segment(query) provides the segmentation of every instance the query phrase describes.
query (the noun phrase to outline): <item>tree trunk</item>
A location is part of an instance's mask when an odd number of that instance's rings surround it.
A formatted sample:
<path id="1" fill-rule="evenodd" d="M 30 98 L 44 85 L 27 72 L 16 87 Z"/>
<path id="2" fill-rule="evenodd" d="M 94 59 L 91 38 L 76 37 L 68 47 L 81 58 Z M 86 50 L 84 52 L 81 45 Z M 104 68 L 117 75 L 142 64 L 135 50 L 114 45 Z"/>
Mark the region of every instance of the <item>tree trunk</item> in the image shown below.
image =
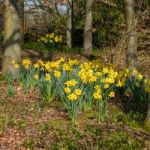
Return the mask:
<path id="1" fill-rule="evenodd" d="M 20 30 L 21 34 L 20 39 L 20 43 L 23 44 L 24 42 L 24 0 L 19 0 L 19 10 L 20 24 Z"/>
<path id="2" fill-rule="evenodd" d="M 86 0 L 86 16 L 85 21 L 84 36 L 84 42 L 83 46 L 84 48 L 85 54 L 89 55 L 92 51 L 92 6 L 93 0 Z"/>
<path id="3" fill-rule="evenodd" d="M 73 0 L 68 0 L 68 5 L 67 20 L 67 44 L 68 48 L 72 48 L 72 40 L 73 26 Z"/>
<path id="4" fill-rule="evenodd" d="M 134 0 L 124 0 L 125 8 L 125 16 L 126 20 L 127 36 L 127 64 L 129 69 L 132 70 L 137 68 L 137 36 L 135 27 L 136 27 L 135 15 L 134 6 Z"/>
<path id="5" fill-rule="evenodd" d="M 18 1 L 14 0 L 4 0 L 4 42 L 4 52 L 2 68 L 2 72 L 4 75 L 7 71 L 13 73 L 15 76 L 17 72 L 17 70 L 13 67 L 12 62 L 12 60 L 15 60 L 17 62 L 19 61 L 21 56 L 20 55 L 20 49 L 21 51 L 20 44 L 20 21 L 19 16 Z"/>

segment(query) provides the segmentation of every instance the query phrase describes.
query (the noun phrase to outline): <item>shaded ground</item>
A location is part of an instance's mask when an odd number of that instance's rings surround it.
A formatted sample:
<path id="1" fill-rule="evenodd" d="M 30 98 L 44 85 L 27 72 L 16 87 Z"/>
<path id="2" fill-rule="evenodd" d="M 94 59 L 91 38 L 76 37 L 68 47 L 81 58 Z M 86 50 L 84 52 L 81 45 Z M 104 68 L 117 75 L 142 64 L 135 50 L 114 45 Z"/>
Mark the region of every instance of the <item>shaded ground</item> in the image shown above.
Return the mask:
<path id="1" fill-rule="evenodd" d="M 111 102 L 107 109 L 108 116 L 105 122 L 99 124 L 96 119 L 96 114 L 93 110 L 83 114 L 79 114 L 78 124 L 72 125 L 68 119 L 65 109 L 62 104 L 59 100 L 55 100 L 50 103 L 43 102 L 38 95 L 38 91 L 33 90 L 29 93 L 24 93 L 23 88 L 16 84 L 15 87 L 17 91 L 16 96 L 8 97 L 6 88 L 7 88 L 6 84 L 1 80 L 0 97 L 0 150 L 27 150 L 31 149 L 36 150 L 45 150 L 56 149 L 60 150 L 81 149 L 89 149 L 91 150 L 104 149 L 108 150 L 135 149 L 135 150 L 142 149 L 148 150 L 150 147 L 149 143 L 150 139 L 150 133 L 147 131 L 141 128 L 141 126 L 134 122 L 118 108 Z"/>

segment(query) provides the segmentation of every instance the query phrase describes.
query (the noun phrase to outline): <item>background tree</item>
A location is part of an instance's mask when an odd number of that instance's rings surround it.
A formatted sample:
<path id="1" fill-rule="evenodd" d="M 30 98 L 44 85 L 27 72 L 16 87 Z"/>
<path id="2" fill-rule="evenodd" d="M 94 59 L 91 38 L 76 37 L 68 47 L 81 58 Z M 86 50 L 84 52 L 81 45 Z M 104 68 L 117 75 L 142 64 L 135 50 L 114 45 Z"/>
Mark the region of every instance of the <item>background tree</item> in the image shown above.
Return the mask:
<path id="1" fill-rule="evenodd" d="M 14 74 L 14 75 L 16 74 L 16 70 L 12 65 L 12 60 L 16 60 L 17 63 L 20 59 L 20 49 L 21 51 L 20 44 L 20 23 L 19 14 L 18 1 L 14 0 L 4 0 L 4 42 L 4 55 L 3 59 L 2 70 L 3 74 L 4 74 L 8 71 Z"/>
<path id="2" fill-rule="evenodd" d="M 137 36 L 135 27 L 136 27 L 135 15 L 134 6 L 135 8 L 134 1 L 135 0 L 124 0 L 125 10 L 126 25 L 127 31 L 127 64 L 130 70 L 136 69 L 137 67 Z"/>
<path id="3" fill-rule="evenodd" d="M 137 67 L 137 62 L 138 64 L 137 57 L 137 38 L 136 27 L 136 23 L 134 7 L 135 7 L 134 0 L 124 0 L 125 8 L 126 21 L 127 33 L 127 64 L 130 70 L 136 69 Z M 148 107 L 147 118 L 146 116 L 145 125 L 148 127 L 150 127 L 150 103 L 149 101 Z"/>
<path id="4" fill-rule="evenodd" d="M 67 44 L 68 48 L 72 48 L 72 43 L 73 39 L 72 41 L 73 27 L 73 0 L 68 0 L 68 4 L 67 19 Z"/>
<path id="5" fill-rule="evenodd" d="M 20 41 L 22 45 L 24 41 L 24 0 L 18 0 L 19 6 L 19 10 L 20 24 L 20 30 L 21 34 Z"/>
<path id="6" fill-rule="evenodd" d="M 86 16 L 85 21 L 84 36 L 84 42 L 83 46 L 84 48 L 85 54 L 87 54 L 91 53 L 92 49 L 92 6 L 93 0 L 87 0 L 86 3 Z"/>

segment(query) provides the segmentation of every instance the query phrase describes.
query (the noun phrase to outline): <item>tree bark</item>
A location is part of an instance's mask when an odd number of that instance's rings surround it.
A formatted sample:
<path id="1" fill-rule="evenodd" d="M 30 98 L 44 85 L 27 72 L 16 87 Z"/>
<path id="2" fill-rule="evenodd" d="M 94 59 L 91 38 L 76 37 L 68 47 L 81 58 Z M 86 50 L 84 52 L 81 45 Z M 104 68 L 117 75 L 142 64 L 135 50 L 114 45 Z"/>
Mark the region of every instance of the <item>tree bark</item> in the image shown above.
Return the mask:
<path id="1" fill-rule="evenodd" d="M 84 36 L 84 42 L 83 46 L 84 48 L 85 54 L 89 55 L 92 51 L 93 47 L 92 49 L 93 45 L 92 47 L 92 6 L 93 0 L 86 0 L 86 16 L 85 21 Z"/>
<path id="2" fill-rule="evenodd" d="M 138 65 L 137 62 L 137 35 L 135 27 L 136 28 L 135 14 L 134 7 L 134 0 L 124 0 L 125 8 L 125 16 L 126 20 L 127 36 L 127 62 L 128 68 L 131 70 L 136 69 Z"/>
<path id="3" fill-rule="evenodd" d="M 14 61 L 19 62 L 21 56 L 20 55 L 21 48 L 20 47 L 20 24 L 19 13 L 18 4 L 18 0 L 4 0 L 4 42 L 4 52 L 2 68 L 2 72 L 4 75 L 7 71 L 13 73 L 11 74 L 16 75 L 17 71 L 18 70 L 14 68 L 12 62 L 12 60 L 16 60 Z"/>
<path id="4" fill-rule="evenodd" d="M 20 24 L 20 30 L 21 34 L 20 39 L 20 43 L 23 44 L 24 42 L 24 0 L 19 0 L 19 10 Z"/>
<path id="5" fill-rule="evenodd" d="M 68 4 L 67 19 L 67 46 L 68 48 L 72 48 L 72 44 L 73 40 L 72 41 L 73 27 L 73 0 L 68 0 Z"/>

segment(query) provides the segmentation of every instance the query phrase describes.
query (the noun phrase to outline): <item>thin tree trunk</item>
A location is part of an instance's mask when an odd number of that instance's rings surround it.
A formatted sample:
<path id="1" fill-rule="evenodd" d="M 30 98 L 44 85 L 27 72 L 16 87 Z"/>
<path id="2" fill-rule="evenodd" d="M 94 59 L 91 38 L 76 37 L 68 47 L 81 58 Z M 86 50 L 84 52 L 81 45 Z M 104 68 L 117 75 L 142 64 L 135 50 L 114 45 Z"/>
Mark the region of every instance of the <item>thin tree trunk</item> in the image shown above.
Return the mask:
<path id="1" fill-rule="evenodd" d="M 20 23 L 20 30 L 21 34 L 20 41 L 22 45 L 24 42 L 24 0 L 19 0 L 19 9 Z"/>
<path id="2" fill-rule="evenodd" d="M 137 67 L 137 35 L 135 27 L 136 27 L 135 15 L 134 6 L 134 0 L 124 0 L 125 8 L 126 23 L 127 33 L 127 64 L 130 70 L 136 69 Z"/>
<path id="3" fill-rule="evenodd" d="M 89 55 L 92 51 L 92 6 L 93 0 L 86 0 L 86 16 L 85 21 L 84 36 L 84 42 L 83 46 L 84 48 L 85 54 Z"/>
<path id="4" fill-rule="evenodd" d="M 67 20 L 67 44 L 68 48 L 72 48 L 72 44 L 73 40 L 72 41 L 73 27 L 73 0 L 68 0 L 68 5 Z"/>
<path id="5" fill-rule="evenodd" d="M 4 0 L 4 42 L 4 54 L 3 59 L 2 70 L 3 74 L 4 74 L 8 71 L 16 75 L 16 70 L 13 66 L 12 64 L 12 60 L 16 60 L 17 63 L 20 59 L 20 49 L 21 51 L 20 44 L 20 26 L 19 11 L 17 3 L 19 1 L 13 0 Z"/>

